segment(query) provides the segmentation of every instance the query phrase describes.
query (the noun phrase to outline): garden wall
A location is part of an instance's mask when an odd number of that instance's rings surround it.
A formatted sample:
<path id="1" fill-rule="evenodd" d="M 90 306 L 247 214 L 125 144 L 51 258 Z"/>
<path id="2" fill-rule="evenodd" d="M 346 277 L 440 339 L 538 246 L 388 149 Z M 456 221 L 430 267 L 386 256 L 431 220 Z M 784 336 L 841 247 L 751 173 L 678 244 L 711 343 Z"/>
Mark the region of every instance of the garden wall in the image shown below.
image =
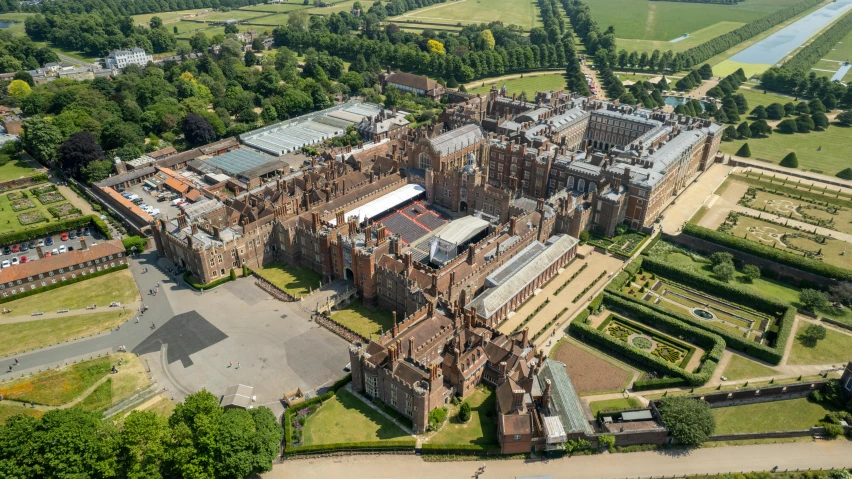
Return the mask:
<path id="1" fill-rule="evenodd" d="M 42 183 L 47 181 L 47 176 L 43 174 L 37 174 L 31 177 L 21 178 L 4 182 L 0 182 L 0 192 L 4 192 L 10 190 L 27 187 Z"/>
<path id="2" fill-rule="evenodd" d="M 813 391 L 821 391 L 828 382 L 824 380 L 811 382 L 788 385 L 782 385 L 748 389 L 733 391 L 721 391 L 717 393 L 713 393 L 693 396 L 708 402 L 713 407 L 724 407 L 784 400 L 800 398 L 808 396 Z"/>
<path id="3" fill-rule="evenodd" d="M 826 435 L 825 427 L 813 427 L 809 429 L 793 431 L 780 431 L 757 433 L 745 433 L 725 435 L 710 436 L 706 441 L 727 441 L 751 439 L 765 439 L 780 438 L 803 437 L 819 435 Z M 844 431 L 849 431 L 852 427 L 848 426 L 843 426 Z"/>
<path id="4" fill-rule="evenodd" d="M 836 280 L 831 279 L 756 256 L 739 250 L 726 247 L 709 241 L 684 234 L 674 235 L 663 233 L 663 239 L 670 242 L 684 246 L 703 255 L 708 256 L 715 252 L 730 252 L 739 263 L 753 264 L 759 267 L 766 277 L 771 277 L 765 273 L 767 270 L 775 272 L 779 277 L 777 279 L 797 285 L 806 286 L 801 283 L 809 283 L 827 286 L 837 284 Z"/>

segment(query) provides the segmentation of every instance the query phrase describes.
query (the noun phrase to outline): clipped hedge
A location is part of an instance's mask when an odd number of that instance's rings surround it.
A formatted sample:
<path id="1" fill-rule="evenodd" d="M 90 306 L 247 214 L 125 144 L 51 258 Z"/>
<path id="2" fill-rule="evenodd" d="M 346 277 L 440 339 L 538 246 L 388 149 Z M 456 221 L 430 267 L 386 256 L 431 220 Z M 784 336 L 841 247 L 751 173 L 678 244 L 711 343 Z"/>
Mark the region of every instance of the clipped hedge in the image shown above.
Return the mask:
<path id="1" fill-rule="evenodd" d="M 353 450 L 399 450 L 414 449 L 417 440 L 414 437 L 400 440 L 390 440 L 366 442 L 339 443 L 333 444 L 309 446 L 303 446 L 286 449 L 286 455 L 296 455 Z"/>
<path id="2" fill-rule="evenodd" d="M 688 386 L 689 384 L 686 380 L 679 378 L 659 378 L 661 379 L 639 380 L 635 381 L 632 387 L 633 391 L 640 391 L 661 389 Z"/>
<path id="3" fill-rule="evenodd" d="M 619 291 L 628 281 L 630 277 L 637 273 L 642 266 L 644 259 L 643 257 L 639 257 L 624 267 L 623 271 L 616 275 L 610 282 L 605 289 L 606 290 Z"/>
<path id="4" fill-rule="evenodd" d="M 460 444 L 450 445 L 425 443 L 420 446 L 423 454 L 464 454 L 474 452 L 480 452 L 499 453 L 501 449 L 499 444 L 482 445 L 476 444 Z"/>
<path id="5" fill-rule="evenodd" d="M 100 218 L 95 215 L 89 215 L 50 223 L 37 227 L 8 233 L 0 234 L 0 244 L 7 244 L 16 243 L 76 228 L 91 226 L 95 228 L 108 239 L 112 239 L 108 227 Z"/>
<path id="6" fill-rule="evenodd" d="M 662 234 L 657 233 L 659 234 L 654 235 L 648 244 L 643 250 L 641 254 L 643 256 L 648 256 L 651 249 L 661 240 Z"/>
<path id="7" fill-rule="evenodd" d="M 852 270 L 842 268 L 796 254 L 788 252 L 752 241 L 692 224 L 688 222 L 681 233 L 726 247 L 805 271 L 829 278 L 841 281 L 852 281 Z"/>
<path id="8" fill-rule="evenodd" d="M 637 303 L 606 293 L 604 303 L 613 311 L 625 313 L 634 321 L 654 327 L 663 331 L 695 338 L 695 342 L 706 350 L 705 357 L 697 372 L 689 372 L 663 359 L 632 346 L 601 331 L 582 321 L 574 321 L 570 324 L 569 331 L 589 341 L 619 353 L 637 362 L 677 378 L 692 386 L 704 385 L 711 377 L 725 348 L 725 341 L 719 336 L 681 322 L 665 313 L 653 310 Z"/>
<path id="9" fill-rule="evenodd" d="M 192 280 L 192 272 L 186 271 L 183 276 L 184 281 L 192 288 L 198 290 L 208 290 L 216 287 L 227 282 L 232 281 L 232 277 L 229 275 L 223 277 L 219 279 L 206 284 L 198 283 Z"/>
<path id="10" fill-rule="evenodd" d="M 284 433 L 285 448 L 288 450 L 292 448 L 300 451 L 304 449 L 300 448 L 293 448 L 292 443 L 292 416 L 300 410 L 315 404 L 320 404 L 332 398 L 337 392 L 341 388 L 351 381 L 351 372 L 334 383 L 326 393 L 307 400 L 293 407 L 287 407 L 282 418 L 284 429 Z M 307 448 L 316 446 L 304 446 Z"/>
<path id="11" fill-rule="evenodd" d="M 756 310 L 773 316 L 777 316 L 787 309 L 787 305 L 769 299 L 752 291 L 731 283 L 725 283 L 658 259 L 650 257 L 645 259 L 644 268 L 649 271 L 663 276 L 678 283 L 695 288 L 728 301 L 734 301 L 740 303 Z"/>
<path id="12" fill-rule="evenodd" d="M 47 292 L 61 287 L 66 286 L 114 272 L 129 268 L 128 264 L 124 264 L 92 273 L 51 284 L 46 286 L 8 296 L 0 299 L 0 304 L 5 303 L 41 293 Z"/>

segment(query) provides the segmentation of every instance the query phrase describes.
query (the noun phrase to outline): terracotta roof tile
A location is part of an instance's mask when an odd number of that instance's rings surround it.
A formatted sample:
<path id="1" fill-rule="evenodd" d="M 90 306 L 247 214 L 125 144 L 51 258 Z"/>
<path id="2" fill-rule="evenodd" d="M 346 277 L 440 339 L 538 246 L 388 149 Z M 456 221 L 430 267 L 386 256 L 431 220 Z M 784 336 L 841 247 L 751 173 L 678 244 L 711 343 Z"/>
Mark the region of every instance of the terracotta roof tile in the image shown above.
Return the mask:
<path id="1" fill-rule="evenodd" d="M 112 255 L 124 254 L 125 250 L 121 240 L 115 239 L 93 245 L 85 250 L 75 250 L 45 258 L 5 268 L 0 271 L 0 283 L 8 283 L 56 270 L 63 269 L 100 258 Z"/>

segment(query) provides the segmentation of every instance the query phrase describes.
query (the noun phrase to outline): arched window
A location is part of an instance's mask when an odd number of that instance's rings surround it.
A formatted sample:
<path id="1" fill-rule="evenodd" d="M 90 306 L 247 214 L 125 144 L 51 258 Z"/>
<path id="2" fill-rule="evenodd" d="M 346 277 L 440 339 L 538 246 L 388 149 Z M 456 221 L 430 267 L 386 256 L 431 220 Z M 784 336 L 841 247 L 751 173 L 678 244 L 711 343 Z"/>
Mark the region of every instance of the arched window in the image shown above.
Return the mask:
<path id="1" fill-rule="evenodd" d="M 597 191 L 596 185 L 594 182 L 590 182 L 589 185 L 588 191 L 591 193 L 593 193 Z"/>
<path id="2" fill-rule="evenodd" d="M 578 183 L 577 184 L 577 190 L 581 192 L 584 192 L 585 190 L 585 183 L 584 179 L 579 179 Z"/>
<path id="3" fill-rule="evenodd" d="M 569 176 L 568 180 L 567 181 L 567 188 L 569 188 L 569 189 L 574 187 L 574 180 L 573 176 Z"/>
<path id="4" fill-rule="evenodd" d="M 430 156 L 425 152 L 421 152 L 419 156 L 419 160 L 420 168 L 423 169 L 431 169 L 432 165 L 432 160 Z"/>

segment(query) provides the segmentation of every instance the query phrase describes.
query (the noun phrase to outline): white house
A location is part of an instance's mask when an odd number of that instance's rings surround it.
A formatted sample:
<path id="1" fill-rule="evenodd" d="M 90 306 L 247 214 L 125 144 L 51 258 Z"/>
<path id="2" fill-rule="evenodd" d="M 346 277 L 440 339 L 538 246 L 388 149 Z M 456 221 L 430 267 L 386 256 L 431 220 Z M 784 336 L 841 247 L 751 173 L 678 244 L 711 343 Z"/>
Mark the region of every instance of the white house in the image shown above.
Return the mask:
<path id="1" fill-rule="evenodd" d="M 132 64 L 144 66 L 153 61 L 153 57 L 145 52 L 143 49 L 136 47 L 131 50 L 112 50 L 105 59 L 105 67 L 109 69 L 120 69 Z"/>

